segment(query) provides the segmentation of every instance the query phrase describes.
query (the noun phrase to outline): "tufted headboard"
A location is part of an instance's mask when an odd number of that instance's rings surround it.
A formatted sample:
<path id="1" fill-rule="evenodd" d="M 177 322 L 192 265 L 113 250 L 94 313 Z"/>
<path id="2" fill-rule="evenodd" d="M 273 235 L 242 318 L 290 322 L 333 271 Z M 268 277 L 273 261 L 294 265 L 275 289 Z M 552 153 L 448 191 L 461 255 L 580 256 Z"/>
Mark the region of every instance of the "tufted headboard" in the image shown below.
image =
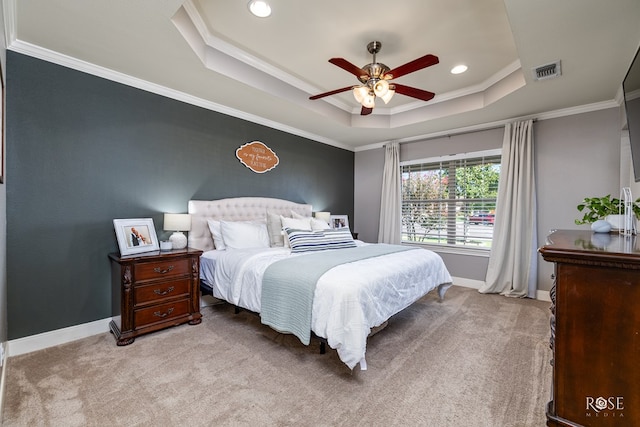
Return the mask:
<path id="1" fill-rule="evenodd" d="M 257 197 L 240 197 L 215 200 L 189 200 L 188 205 L 188 212 L 191 216 L 192 224 L 188 237 L 188 246 L 205 251 L 214 249 L 213 240 L 208 227 L 207 219 L 233 221 L 266 220 L 267 211 L 289 217 L 292 211 L 305 216 L 312 216 L 312 204 L 302 204 L 280 199 Z"/>

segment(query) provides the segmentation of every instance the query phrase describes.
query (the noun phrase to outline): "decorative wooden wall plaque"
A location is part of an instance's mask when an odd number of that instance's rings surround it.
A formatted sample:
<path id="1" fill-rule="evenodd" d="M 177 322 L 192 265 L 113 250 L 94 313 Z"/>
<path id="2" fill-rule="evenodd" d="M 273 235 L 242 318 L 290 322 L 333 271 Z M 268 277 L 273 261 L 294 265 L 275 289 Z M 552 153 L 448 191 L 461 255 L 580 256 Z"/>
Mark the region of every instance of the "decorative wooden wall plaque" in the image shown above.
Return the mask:
<path id="1" fill-rule="evenodd" d="M 279 159 L 275 152 L 261 142 L 258 141 L 254 141 L 243 145 L 236 150 L 236 155 L 240 162 L 253 171 L 257 173 L 265 173 L 275 168 L 279 163 Z"/>

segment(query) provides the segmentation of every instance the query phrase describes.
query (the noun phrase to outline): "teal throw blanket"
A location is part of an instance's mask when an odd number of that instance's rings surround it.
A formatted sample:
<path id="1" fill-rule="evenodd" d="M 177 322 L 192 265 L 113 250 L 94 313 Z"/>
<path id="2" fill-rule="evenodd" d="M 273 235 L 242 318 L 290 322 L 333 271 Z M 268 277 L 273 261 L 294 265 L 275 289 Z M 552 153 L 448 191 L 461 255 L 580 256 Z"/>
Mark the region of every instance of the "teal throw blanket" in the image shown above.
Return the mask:
<path id="1" fill-rule="evenodd" d="M 322 251 L 289 258 L 275 262 L 266 269 L 263 277 L 261 299 L 261 322 L 280 332 L 294 334 L 305 345 L 310 344 L 313 299 L 317 281 L 326 272 L 332 268 L 343 264 L 402 251 L 410 250 L 415 248 L 396 245 L 379 244 L 350 248 Z"/>

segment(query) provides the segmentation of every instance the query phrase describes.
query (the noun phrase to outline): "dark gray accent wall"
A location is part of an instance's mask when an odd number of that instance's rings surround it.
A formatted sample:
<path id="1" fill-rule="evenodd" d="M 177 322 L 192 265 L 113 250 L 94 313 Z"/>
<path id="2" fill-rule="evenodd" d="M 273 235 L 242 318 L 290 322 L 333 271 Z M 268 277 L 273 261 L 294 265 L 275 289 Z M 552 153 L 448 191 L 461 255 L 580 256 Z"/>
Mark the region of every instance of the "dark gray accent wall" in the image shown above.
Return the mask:
<path id="1" fill-rule="evenodd" d="M 162 213 L 167 212 L 186 212 L 188 200 L 248 196 L 274 197 L 312 204 L 315 209 L 353 216 L 354 182 L 354 153 L 174 100 L 13 52 L 7 52 L 7 262 L 8 338 L 13 339 L 106 318 L 112 315 L 108 253 L 118 251 L 112 221 L 116 218 L 153 218 L 159 239 L 169 234 L 162 231 Z M 279 155 L 280 165 L 269 173 L 257 174 L 242 165 L 234 155 L 240 145 L 255 140 L 263 142 Z"/>

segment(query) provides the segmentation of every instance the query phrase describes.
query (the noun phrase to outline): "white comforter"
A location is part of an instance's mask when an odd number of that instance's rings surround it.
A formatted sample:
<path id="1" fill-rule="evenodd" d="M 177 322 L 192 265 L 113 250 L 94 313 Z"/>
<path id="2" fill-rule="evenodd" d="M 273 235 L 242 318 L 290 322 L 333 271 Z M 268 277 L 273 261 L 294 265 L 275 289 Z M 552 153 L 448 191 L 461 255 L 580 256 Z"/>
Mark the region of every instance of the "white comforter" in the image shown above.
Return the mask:
<path id="1" fill-rule="evenodd" d="M 440 289 L 442 296 L 452 280 L 441 258 L 432 251 L 417 248 L 409 250 L 341 265 L 330 270 L 319 279 L 315 291 L 312 312 L 312 329 L 315 334 L 326 339 L 329 346 L 336 349 L 341 360 L 351 369 L 360 362 L 362 370 L 366 369 L 365 355 L 367 338 L 372 328 L 378 326 L 441 284 L 448 284 Z M 262 274 L 271 263 L 290 256 L 305 256 L 305 254 L 291 254 L 289 249 L 280 248 L 214 251 L 203 255 L 201 278 L 212 287 L 214 296 L 254 312 L 260 313 Z"/>

